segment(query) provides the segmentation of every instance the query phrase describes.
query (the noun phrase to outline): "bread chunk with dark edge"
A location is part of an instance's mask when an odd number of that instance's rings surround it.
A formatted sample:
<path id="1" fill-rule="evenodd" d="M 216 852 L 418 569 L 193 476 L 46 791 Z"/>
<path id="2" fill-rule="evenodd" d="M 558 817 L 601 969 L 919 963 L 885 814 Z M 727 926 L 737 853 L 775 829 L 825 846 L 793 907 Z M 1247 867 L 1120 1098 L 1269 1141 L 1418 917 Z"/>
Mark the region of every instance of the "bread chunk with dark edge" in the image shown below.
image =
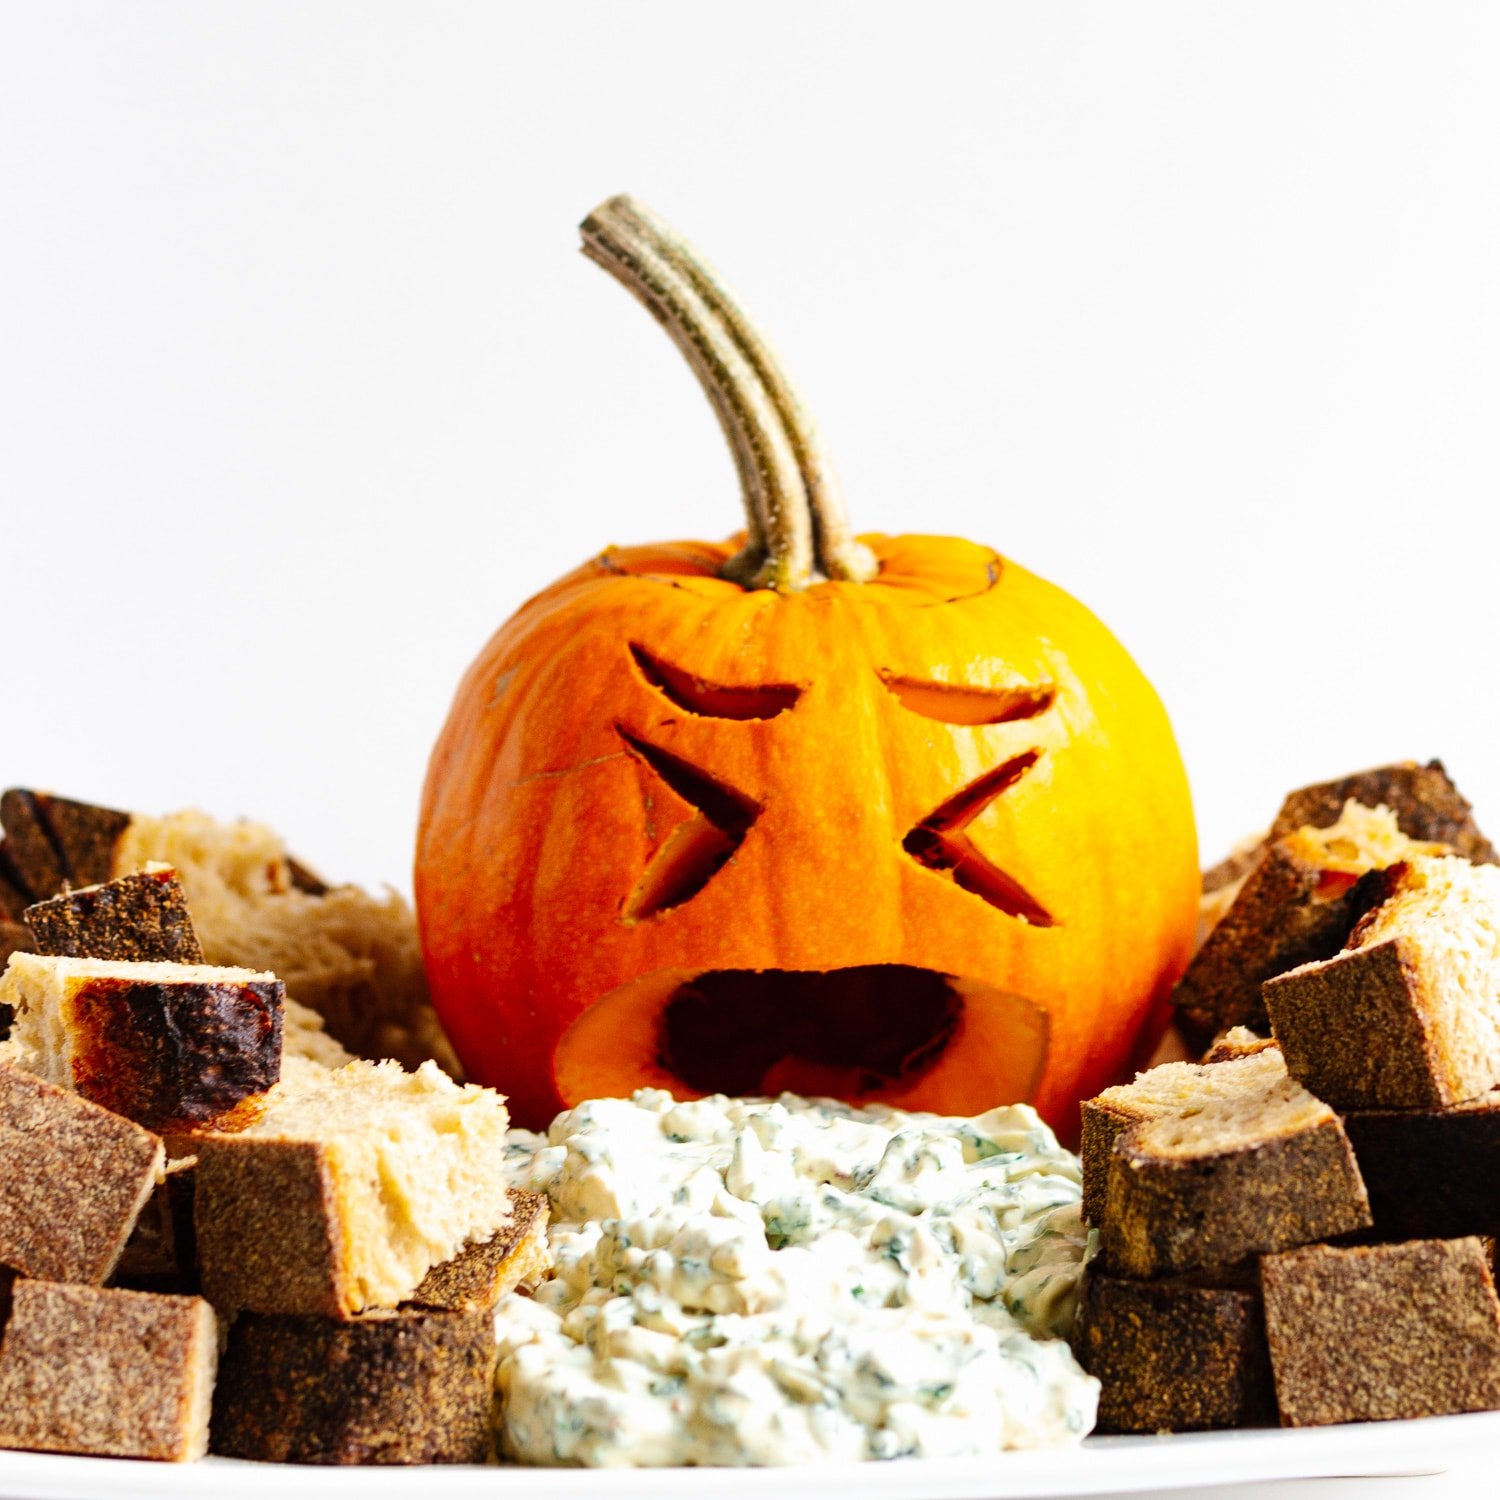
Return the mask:
<path id="1" fill-rule="evenodd" d="M 1253 1255 L 1278 1251 L 1366 1228 L 1372 1222 L 1366 1192 L 1342 1125 L 1332 1110 L 1283 1073 L 1280 1055 L 1271 1050 L 1244 1059 L 1205 1066 L 1204 1073 L 1222 1085 L 1191 1108 L 1134 1124 L 1117 1135 L 1109 1157 L 1102 1234 L 1105 1268 L 1114 1274 L 1146 1278 L 1232 1265 Z M 1240 1088 L 1223 1087 L 1224 1075 L 1233 1071 Z"/>
<path id="2" fill-rule="evenodd" d="M 292 856 L 274 830 L 247 820 L 225 823 L 192 809 L 159 817 L 113 810 L 14 787 L 0 796 L 0 874 L 13 888 L 22 907 L 41 902 L 69 887 L 91 886 L 130 874 L 157 862 L 176 867 L 208 963 L 276 972 L 294 998 L 320 1012 L 336 1040 L 368 1058 L 393 1057 L 411 1068 L 432 1057 L 455 1078 L 463 1073 L 429 1000 L 415 921 L 410 905 L 391 889 L 373 894 L 352 885 L 328 885 Z"/>
<path id="3" fill-rule="evenodd" d="M 1180 1015 L 1199 1036 L 1241 1025 L 1270 1030 L 1260 988 L 1264 980 L 1309 961 L 1331 957 L 1342 946 L 1364 909 L 1361 875 L 1414 854 L 1447 854 L 1448 846 L 1411 840 L 1399 827 L 1393 811 L 1384 807 L 1369 808 L 1352 799 L 1329 827 L 1301 827 L 1267 844 L 1222 917 L 1208 934 L 1172 994 Z"/>
<path id="4" fill-rule="evenodd" d="M 215 1453 L 242 1458 L 306 1464 L 483 1464 L 491 1456 L 490 1413 L 497 1348 L 493 1321 L 487 1312 L 404 1311 L 367 1314 L 343 1323 L 316 1318 L 243 1315 L 231 1327 L 214 1401 L 211 1444 Z"/>
<path id="5" fill-rule="evenodd" d="M 13 787 L 0 794 L 0 826 L 4 832 L 9 863 L 33 903 L 52 897 L 65 886 L 90 886 L 109 880 L 115 872 L 114 861 L 118 842 L 132 819 L 129 813 Z"/>
<path id="6" fill-rule="evenodd" d="M 195 1157 L 168 1159 L 162 1178 L 146 1202 L 109 1281 L 110 1286 L 162 1293 L 195 1294 L 199 1290 L 192 1222 Z"/>
<path id="7" fill-rule="evenodd" d="M 274 975 L 255 971 L 170 963 L 138 963 L 17 953 L 0 979 L 0 997 L 15 1007 L 12 1034 L 24 1050 L 24 1065 L 43 1077 L 161 1134 L 208 1128 L 231 1129 L 255 1117 L 265 1094 L 280 1076 L 284 987 Z"/>
<path id="8" fill-rule="evenodd" d="M 1410 761 L 1395 763 L 1296 790 L 1286 797 L 1267 837 L 1271 842 L 1303 827 L 1324 828 L 1336 822 L 1349 799 L 1368 807 L 1383 805 L 1392 811 L 1402 832 L 1412 839 L 1443 844 L 1476 863 L 1498 863 L 1500 856 L 1475 823 L 1471 805 L 1461 794 L 1438 759 L 1423 765 Z"/>
<path id="9" fill-rule="evenodd" d="M 1211 1102 L 1259 1097 L 1285 1085 L 1286 1068 L 1273 1042 L 1247 1046 L 1245 1052 L 1210 1063 L 1169 1062 L 1138 1074 L 1132 1083 L 1113 1086 L 1082 1105 L 1081 1151 L 1082 1211 L 1086 1222 L 1097 1226 L 1104 1221 L 1109 1164 L 1116 1142 L 1127 1129 L 1150 1120 L 1195 1113 Z M 1261 1061 L 1246 1063 L 1242 1057 L 1274 1052 Z M 1230 1064 L 1223 1072 L 1208 1070 Z"/>
<path id="10" fill-rule="evenodd" d="M 1237 1026 L 1220 1033 L 1213 1041 L 1200 1060 L 1204 1064 L 1220 1063 L 1258 1054 L 1277 1045 L 1273 1038 L 1261 1035 L 1244 1026 Z"/>
<path id="11" fill-rule="evenodd" d="M 509 1192 L 512 1209 L 511 1221 L 495 1235 L 464 1248 L 456 1256 L 430 1269 L 408 1301 L 411 1306 L 439 1310 L 488 1312 L 517 1287 L 542 1279 L 552 1263 L 546 1234 L 550 1206 L 545 1196 L 514 1189 Z"/>
<path id="12" fill-rule="evenodd" d="M 1443 1108 L 1500 1088 L 1500 867 L 1475 865 L 1459 858 L 1416 858 L 1373 873 L 1363 881 L 1370 908 L 1355 928 L 1344 950 L 1326 962 L 1308 964 L 1267 982 L 1263 994 L 1290 1071 L 1337 1109 Z"/>
<path id="13" fill-rule="evenodd" d="M 52 1281 L 100 1284 L 112 1273 L 142 1208 L 161 1174 L 165 1158 L 162 1141 L 139 1126 L 16 1068 L 0 1064 L 0 1264 L 24 1275 Z"/>
<path id="14" fill-rule="evenodd" d="M 102 884 L 70 890 L 27 908 L 24 919 L 32 934 L 34 951 L 45 955 L 94 958 L 111 961 L 204 963 L 204 957 L 177 873 L 168 866 L 156 865 Z"/>
<path id="15" fill-rule="evenodd" d="M 1259 1291 L 1252 1269 L 1239 1285 L 1221 1285 L 1198 1277 L 1139 1282 L 1110 1275 L 1092 1264 L 1083 1277 L 1074 1346 L 1081 1365 L 1101 1382 L 1097 1430 L 1106 1433 L 1148 1433 L 1234 1428 L 1273 1420 L 1275 1408 Z"/>
<path id="16" fill-rule="evenodd" d="M 500 1169 L 508 1120 L 502 1096 L 476 1086 L 455 1084 L 431 1062 L 409 1075 L 394 1063 L 355 1062 L 336 1070 L 309 1069 L 274 1093 L 261 1117 L 239 1133 L 197 1136 L 194 1220 L 203 1292 L 219 1311 L 340 1317 L 408 1301 L 432 1267 L 508 1226 L 514 1208 Z"/>
<path id="17" fill-rule="evenodd" d="M 1444 1111 L 1355 1111 L 1345 1116 L 1344 1123 L 1369 1194 L 1376 1236 L 1386 1239 L 1500 1237 L 1500 1092 L 1494 1092 Z"/>
<path id="18" fill-rule="evenodd" d="M 1282 1423 L 1291 1426 L 1399 1419 L 1500 1408 L 1500 1308 L 1485 1250 L 1478 1238 L 1339 1247 L 1318 1245 L 1262 1259 L 1261 1272 L 1269 1350 Z"/>
<path id="19" fill-rule="evenodd" d="M 217 1330 L 211 1307 L 200 1299 L 23 1280 L 14 1282 L 11 1315 L 0 1338 L 0 1447 L 166 1461 L 192 1461 L 206 1452 L 217 1351 Z"/>

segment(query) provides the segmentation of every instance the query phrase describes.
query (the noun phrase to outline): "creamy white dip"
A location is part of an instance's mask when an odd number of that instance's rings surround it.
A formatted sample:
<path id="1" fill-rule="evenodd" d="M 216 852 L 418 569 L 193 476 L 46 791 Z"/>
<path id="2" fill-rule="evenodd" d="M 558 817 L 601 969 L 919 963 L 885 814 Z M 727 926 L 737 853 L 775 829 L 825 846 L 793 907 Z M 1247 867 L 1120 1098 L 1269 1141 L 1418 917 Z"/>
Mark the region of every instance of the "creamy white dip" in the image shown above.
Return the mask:
<path id="1" fill-rule="evenodd" d="M 498 1307 L 501 1452 L 524 1463 L 605 1465 L 780 1464 L 849 1459 L 968 1455 L 1076 1442 L 1093 1426 L 1098 1388 L 1060 1339 L 1071 1327 L 1084 1246 L 1077 1163 L 1028 1106 L 1000 1108 L 968 1120 L 800 1099 L 677 1101 L 654 1089 L 625 1100 L 590 1101 L 558 1116 L 545 1136 L 512 1131 L 509 1168 L 513 1183 L 550 1195 L 555 1274 L 533 1297 L 510 1296 Z"/>

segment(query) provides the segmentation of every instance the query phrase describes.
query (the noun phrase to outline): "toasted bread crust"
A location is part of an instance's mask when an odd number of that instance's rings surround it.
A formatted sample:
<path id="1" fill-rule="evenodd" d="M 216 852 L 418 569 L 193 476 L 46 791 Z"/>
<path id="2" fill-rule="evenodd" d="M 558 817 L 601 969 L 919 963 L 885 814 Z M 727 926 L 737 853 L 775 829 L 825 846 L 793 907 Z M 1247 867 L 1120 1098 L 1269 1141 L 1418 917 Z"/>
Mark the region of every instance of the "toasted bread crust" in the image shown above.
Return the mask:
<path id="1" fill-rule="evenodd" d="M 165 1162 L 162 1143 L 156 1136 L 76 1096 L 10 1066 L 0 1064 L 0 1162 L 5 1163 L 0 1185 L 0 1263 L 28 1277 L 98 1285 L 110 1275 Z"/>
<path id="2" fill-rule="evenodd" d="M 194 1460 L 207 1450 L 209 1398 L 217 1356 L 217 1332 L 211 1308 L 200 1299 L 21 1280 L 14 1285 L 12 1313 L 0 1343 L 0 1447 L 172 1461 Z"/>
<path id="3" fill-rule="evenodd" d="M 0 794 L 0 825 L 6 837 L 12 864 L 34 901 L 44 900 L 60 891 L 64 885 L 87 886 L 106 881 L 112 876 L 116 845 L 131 820 L 127 813 L 13 787 Z"/>
<path id="4" fill-rule="evenodd" d="M 491 1238 L 466 1247 L 460 1254 L 430 1269 L 409 1300 L 409 1305 L 436 1310 L 490 1312 L 503 1296 L 545 1274 L 552 1262 L 546 1234 L 550 1206 L 545 1196 L 513 1189 L 509 1194 L 513 1210 L 511 1220 Z"/>
<path id="5" fill-rule="evenodd" d="M 496 1344 L 492 1319 L 484 1312 L 406 1311 L 367 1315 L 341 1324 L 314 1318 L 243 1316 L 231 1328 L 214 1404 L 211 1444 L 216 1453 L 245 1458 L 309 1464 L 485 1463 L 491 1452 L 489 1413 Z"/>
<path id="6" fill-rule="evenodd" d="M 194 1195 L 194 1225 L 203 1295 L 223 1314 L 241 1311 L 347 1317 L 356 1310 L 338 1212 L 336 1181 L 324 1147 L 315 1143 L 207 1135 L 194 1145 L 199 1158 Z"/>
<path id="7" fill-rule="evenodd" d="M 1439 1111 L 1391 1110 L 1349 1113 L 1344 1123 L 1368 1190 L 1376 1234 L 1384 1239 L 1500 1237 L 1500 1197 L 1495 1186 L 1500 1180 L 1500 1091 L 1456 1108 Z"/>
<path id="8" fill-rule="evenodd" d="M 1092 1225 L 1100 1225 L 1105 1217 L 1109 1163 L 1115 1143 L 1121 1134 L 1144 1116 L 1122 1104 L 1096 1098 L 1082 1103 L 1082 1124 L 1079 1151 L 1081 1167 L 1082 1200 L 1081 1204 L 1084 1221 Z"/>
<path id="9" fill-rule="evenodd" d="M 87 1018 L 86 1028 L 75 1037 L 73 1064 L 75 1086 L 81 1094 L 162 1134 L 206 1128 L 233 1129 L 238 1121 L 255 1117 L 257 1100 L 278 1081 L 280 1070 L 283 987 L 279 981 L 161 985 L 99 978 L 83 986 L 73 997 L 73 1015 Z"/>
<path id="10" fill-rule="evenodd" d="M 1190 1279 L 1143 1282 L 1114 1277 L 1092 1265 L 1083 1277 L 1075 1349 L 1082 1366 L 1102 1382 L 1097 1426 L 1100 1432 L 1141 1433 L 1231 1428 L 1269 1420 L 1275 1409 L 1258 1288 L 1212 1286 Z"/>
<path id="11" fill-rule="evenodd" d="M 1248 1140 L 1238 1149 L 1176 1158 L 1141 1149 L 1132 1130 L 1118 1138 L 1109 1162 L 1102 1235 L 1106 1268 L 1114 1274 L 1143 1278 L 1228 1266 L 1254 1255 L 1274 1252 L 1367 1228 L 1371 1222 L 1368 1199 L 1343 1127 L 1333 1116 L 1314 1127 L 1272 1139 Z"/>
<path id="12" fill-rule="evenodd" d="M 1477 1237 L 1338 1248 L 1318 1245 L 1261 1260 L 1261 1274 L 1269 1348 L 1283 1425 L 1301 1426 L 1353 1421 L 1399 1419 L 1500 1407 L 1500 1307 L 1484 1249 Z"/>
<path id="13" fill-rule="evenodd" d="M 1384 804 L 1395 814 L 1399 827 L 1409 838 L 1446 844 L 1475 863 L 1500 863 L 1500 856 L 1474 822 L 1472 808 L 1448 776 L 1441 762 L 1435 759 L 1425 765 L 1409 762 L 1391 764 L 1296 790 L 1287 796 L 1267 838 L 1274 841 L 1303 826 L 1326 828 L 1335 823 L 1349 798 L 1370 807 Z"/>
<path id="14" fill-rule="evenodd" d="M 1438 1035 L 1430 1024 L 1419 959 L 1408 938 L 1396 937 L 1269 980 L 1263 987 L 1267 1006 L 1291 1074 L 1336 1109 L 1349 1110 L 1388 1107 L 1430 1110 L 1461 1101 L 1477 1092 L 1453 1074 Z"/>
<path id="15" fill-rule="evenodd" d="M 1367 905 L 1365 890 L 1354 876 L 1330 881 L 1328 868 L 1294 840 L 1282 839 L 1267 846 L 1233 903 L 1207 937 L 1173 992 L 1173 1003 L 1201 1036 L 1239 1025 L 1267 1031 L 1269 1023 L 1261 993 L 1262 981 L 1309 961 L 1328 958 L 1338 951 Z"/>
<path id="16" fill-rule="evenodd" d="M 192 923 L 184 893 L 174 871 L 164 868 L 137 872 L 100 885 L 65 892 L 28 908 L 24 918 L 34 938 L 34 951 L 47 955 L 96 958 L 115 961 L 203 963 L 203 951 Z"/>
<path id="17" fill-rule="evenodd" d="M 198 1294 L 199 1287 L 192 1218 L 196 1162 L 195 1156 L 167 1161 L 164 1178 L 155 1188 L 139 1216 L 110 1279 L 110 1285 L 134 1290 L 173 1294 Z"/>

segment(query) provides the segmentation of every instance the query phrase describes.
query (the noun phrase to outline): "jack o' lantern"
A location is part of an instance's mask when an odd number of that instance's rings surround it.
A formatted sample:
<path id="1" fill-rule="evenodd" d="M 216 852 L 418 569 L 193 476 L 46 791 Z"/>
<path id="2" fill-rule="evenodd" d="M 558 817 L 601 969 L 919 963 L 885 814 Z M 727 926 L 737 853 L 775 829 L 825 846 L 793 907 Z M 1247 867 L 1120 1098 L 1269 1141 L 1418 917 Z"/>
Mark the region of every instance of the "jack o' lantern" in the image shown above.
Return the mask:
<path id="1" fill-rule="evenodd" d="M 1199 881 L 1187 782 L 1165 713 L 1149 684 L 1108 631 L 1075 600 L 980 544 L 936 536 L 851 537 L 818 437 L 766 347 L 705 264 L 652 213 L 617 197 L 583 223 L 584 249 L 643 300 L 691 360 L 727 434 L 743 486 L 748 530 L 740 545 L 691 542 L 608 549 L 525 604 L 495 635 L 463 679 L 425 780 L 415 889 L 433 998 L 470 1075 L 509 1093 L 516 1119 L 538 1125 L 566 1104 L 654 1084 L 684 1095 L 797 1091 L 958 1114 L 1027 1099 L 1065 1132 L 1076 1128 L 1076 1101 L 1110 1082 L 1162 1030 L 1166 993 L 1188 957 Z"/>

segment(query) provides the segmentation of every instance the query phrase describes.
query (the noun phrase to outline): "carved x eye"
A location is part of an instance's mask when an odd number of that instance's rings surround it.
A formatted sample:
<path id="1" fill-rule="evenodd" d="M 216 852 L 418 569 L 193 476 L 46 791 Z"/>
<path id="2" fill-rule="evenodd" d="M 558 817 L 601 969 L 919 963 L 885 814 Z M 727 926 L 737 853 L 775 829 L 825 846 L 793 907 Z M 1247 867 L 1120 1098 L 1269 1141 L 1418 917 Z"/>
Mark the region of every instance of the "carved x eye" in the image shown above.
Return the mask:
<path id="1" fill-rule="evenodd" d="M 1053 684 L 1018 685 L 1014 687 L 988 688 L 949 684 L 901 677 L 882 672 L 880 679 L 905 708 L 926 718 L 961 726 L 993 725 L 1035 717 L 1049 709 L 1057 696 Z"/>
<path id="2" fill-rule="evenodd" d="M 679 757 L 617 724 L 616 730 L 627 751 L 695 810 L 694 815 L 682 822 L 660 846 L 621 910 L 625 920 L 634 922 L 666 912 L 698 894 L 738 849 L 762 810 L 761 805 Z"/>
<path id="3" fill-rule="evenodd" d="M 746 687 L 730 687 L 714 684 L 656 657 L 637 644 L 631 644 L 631 655 L 645 680 L 679 709 L 699 716 L 740 720 L 760 720 L 772 718 L 795 705 L 801 695 L 801 688 L 787 684 L 765 684 Z"/>
<path id="4" fill-rule="evenodd" d="M 1040 752 L 1032 750 L 1012 758 L 970 782 L 909 832 L 903 840 L 904 850 L 926 868 L 950 875 L 955 883 L 1002 911 L 1035 926 L 1052 926 L 1055 919 L 1019 882 L 988 860 L 971 841 L 965 830 L 994 800 L 1017 783 L 1038 760 Z"/>

